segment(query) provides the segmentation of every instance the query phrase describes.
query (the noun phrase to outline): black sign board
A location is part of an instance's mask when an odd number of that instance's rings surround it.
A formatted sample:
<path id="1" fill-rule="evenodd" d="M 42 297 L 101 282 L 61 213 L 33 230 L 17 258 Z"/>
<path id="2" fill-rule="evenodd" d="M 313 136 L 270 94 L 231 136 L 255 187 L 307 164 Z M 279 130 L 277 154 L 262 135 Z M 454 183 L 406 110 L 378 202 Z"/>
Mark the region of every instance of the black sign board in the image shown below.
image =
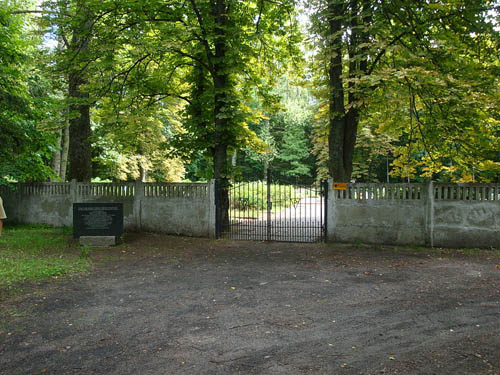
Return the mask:
<path id="1" fill-rule="evenodd" d="M 73 233 L 75 238 L 79 238 L 81 236 L 113 236 L 120 237 L 123 233 L 123 203 L 73 203 Z"/>

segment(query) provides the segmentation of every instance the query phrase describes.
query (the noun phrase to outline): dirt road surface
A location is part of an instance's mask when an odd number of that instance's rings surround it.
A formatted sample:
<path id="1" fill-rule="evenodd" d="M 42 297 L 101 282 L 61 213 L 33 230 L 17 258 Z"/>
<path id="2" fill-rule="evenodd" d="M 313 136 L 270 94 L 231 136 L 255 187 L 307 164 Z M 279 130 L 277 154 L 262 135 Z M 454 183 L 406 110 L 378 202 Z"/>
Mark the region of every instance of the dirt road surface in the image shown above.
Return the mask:
<path id="1" fill-rule="evenodd" d="M 220 241 L 147 234 L 127 236 L 124 244 L 114 248 L 93 251 L 95 268 L 88 274 L 65 280 L 56 280 L 29 287 L 21 295 L 3 301 L 0 306 L 0 374 L 279 374 L 500 374 L 500 253 L 492 251 L 464 255 L 461 251 L 448 251 L 325 244 L 300 244 Z"/>

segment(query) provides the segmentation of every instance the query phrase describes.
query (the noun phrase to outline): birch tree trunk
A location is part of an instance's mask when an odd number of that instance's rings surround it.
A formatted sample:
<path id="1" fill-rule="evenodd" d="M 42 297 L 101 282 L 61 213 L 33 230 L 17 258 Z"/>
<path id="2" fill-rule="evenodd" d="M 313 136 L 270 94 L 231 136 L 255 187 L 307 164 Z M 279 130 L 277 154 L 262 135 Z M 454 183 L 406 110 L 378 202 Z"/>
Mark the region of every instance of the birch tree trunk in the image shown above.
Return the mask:
<path id="1" fill-rule="evenodd" d="M 60 177 L 62 182 L 66 181 L 67 166 L 68 162 L 69 146 L 70 139 L 69 132 L 69 126 L 66 126 L 63 130 L 63 141 L 61 154 L 60 173 Z"/>
<path id="2" fill-rule="evenodd" d="M 51 179 L 51 182 L 55 182 L 59 180 L 61 176 L 60 177 L 61 163 L 61 149 L 63 133 L 63 129 L 59 129 L 57 133 L 58 133 L 58 136 L 56 146 L 56 151 L 54 151 L 51 166 L 57 176 L 57 177 Z"/>

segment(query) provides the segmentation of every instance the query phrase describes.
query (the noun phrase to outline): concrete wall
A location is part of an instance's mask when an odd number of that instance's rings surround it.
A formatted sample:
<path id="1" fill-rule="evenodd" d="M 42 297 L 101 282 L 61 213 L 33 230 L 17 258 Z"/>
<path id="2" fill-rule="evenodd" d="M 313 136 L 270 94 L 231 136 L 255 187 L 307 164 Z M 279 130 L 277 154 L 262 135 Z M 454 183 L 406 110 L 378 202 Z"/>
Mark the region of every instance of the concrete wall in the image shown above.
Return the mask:
<path id="1" fill-rule="evenodd" d="M 18 185 L 16 192 L 3 187 L 0 191 L 9 221 L 23 223 L 43 223 L 56 226 L 73 226 L 73 203 L 99 202 L 116 203 L 123 203 L 124 209 L 124 224 L 125 230 L 141 230 L 193 236 L 212 237 L 214 232 L 215 212 L 212 189 L 214 184 L 150 183 L 121 183 L 117 184 L 85 183 L 47 183 L 32 185 Z"/>
<path id="2" fill-rule="evenodd" d="M 328 224 L 327 233 L 330 241 L 345 242 L 361 242 L 366 243 L 423 245 L 445 247 L 491 247 L 500 248 L 500 184 L 441 184 L 437 183 L 421 184 L 347 184 L 347 190 L 333 190 L 333 184 L 331 180 L 328 203 Z"/>
<path id="3" fill-rule="evenodd" d="M 181 234 L 200 237 L 214 237 L 215 221 L 214 184 L 164 184 L 162 188 L 159 184 L 141 185 L 145 190 L 144 194 L 138 194 L 142 197 L 138 203 L 140 214 L 140 229 L 145 231 L 160 232 L 172 234 Z"/>
<path id="4" fill-rule="evenodd" d="M 469 185 L 435 184 L 433 198 L 433 215 L 432 219 L 433 229 L 433 245 L 441 247 L 489 247 L 500 248 L 500 185 Z"/>
<path id="5" fill-rule="evenodd" d="M 330 242 L 356 242 L 401 245 L 405 244 L 447 247 L 489 247 L 500 248 L 500 184 L 347 184 L 347 190 L 333 190 L 333 181 L 329 181 L 327 235 Z M 124 225 L 126 230 L 141 230 L 204 237 L 215 237 L 215 217 L 214 184 L 144 183 L 100 184 L 72 183 L 48 183 L 32 185 L 18 185 L 15 193 L 4 186 L 0 191 L 9 220 L 14 222 L 31 223 L 44 223 L 56 226 L 72 226 L 72 204 L 90 202 L 122 202 L 124 206 Z"/>

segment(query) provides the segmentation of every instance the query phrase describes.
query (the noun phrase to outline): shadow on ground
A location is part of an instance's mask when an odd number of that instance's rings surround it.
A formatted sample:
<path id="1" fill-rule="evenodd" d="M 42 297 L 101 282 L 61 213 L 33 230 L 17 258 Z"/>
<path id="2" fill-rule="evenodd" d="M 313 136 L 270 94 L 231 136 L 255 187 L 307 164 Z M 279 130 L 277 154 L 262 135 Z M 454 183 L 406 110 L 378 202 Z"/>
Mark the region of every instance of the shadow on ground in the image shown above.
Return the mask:
<path id="1" fill-rule="evenodd" d="M 70 280 L 54 281 L 35 286 L 21 296 L 3 302 L 0 308 L 0 374 L 346 374 L 500 374 L 500 286 L 499 253 L 487 252 L 466 256 L 459 252 L 343 246 L 339 245 L 236 242 L 143 234 L 130 236 L 118 247 L 93 251 L 94 269 L 88 274 Z"/>

